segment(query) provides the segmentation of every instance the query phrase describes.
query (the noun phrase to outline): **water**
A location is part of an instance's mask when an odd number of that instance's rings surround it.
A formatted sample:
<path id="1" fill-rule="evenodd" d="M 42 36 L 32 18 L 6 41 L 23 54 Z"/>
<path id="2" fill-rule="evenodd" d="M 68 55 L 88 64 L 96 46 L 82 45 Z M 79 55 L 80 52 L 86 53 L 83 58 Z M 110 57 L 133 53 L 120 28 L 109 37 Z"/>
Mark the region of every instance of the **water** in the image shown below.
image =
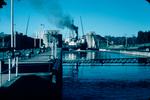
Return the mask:
<path id="1" fill-rule="evenodd" d="M 66 100 L 111 100 L 109 99 L 118 100 L 146 100 L 150 99 L 150 66 L 138 65 L 139 64 L 131 66 L 122 65 L 96 66 L 82 66 L 82 65 L 77 68 L 78 67 L 74 65 L 68 66 L 63 65 L 63 99 Z M 83 53 L 83 55 L 80 53 L 66 53 L 64 59 L 89 59 L 108 58 L 125 58 L 134 57 L 129 55 L 123 54 L 114 53 L 102 52 L 86 52 L 88 53 Z"/>
<path id="2" fill-rule="evenodd" d="M 135 58 L 135 56 L 131 55 L 117 53 L 107 52 L 102 52 L 92 51 L 89 51 L 85 52 L 67 52 L 63 53 L 63 59 L 67 60 L 82 59 L 87 59 L 85 60 L 92 59 L 106 59 L 109 58 L 107 59 L 112 58 Z"/>

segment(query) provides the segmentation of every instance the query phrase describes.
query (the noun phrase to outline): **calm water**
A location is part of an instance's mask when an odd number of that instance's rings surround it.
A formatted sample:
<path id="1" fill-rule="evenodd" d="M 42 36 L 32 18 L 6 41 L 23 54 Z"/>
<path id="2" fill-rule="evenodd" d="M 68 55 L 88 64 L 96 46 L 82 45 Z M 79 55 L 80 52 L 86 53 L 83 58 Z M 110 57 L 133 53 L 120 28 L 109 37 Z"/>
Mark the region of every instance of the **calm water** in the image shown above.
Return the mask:
<path id="1" fill-rule="evenodd" d="M 133 65 L 128 66 L 124 65 L 114 66 L 116 65 L 102 66 L 84 66 L 80 65 L 78 69 L 75 65 L 71 65 L 63 66 L 63 83 L 64 81 L 63 88 L 63 99 L 66 100 L 85 100 L 83 99 L 90 100 L 111 100 L 109 99 L 118 100 L 148 100 L 150 97 L 150 66 L 138 65 L 139 64 L 131 66 Z M 63 55 L 66 55 L 62 58 L 67 59 L 89 59 L 108 58 L 125 58 L 134 57 L 128 55 L 115 53 L 101 52 L 88 52 L 86 53 L 67 53 Z"/>

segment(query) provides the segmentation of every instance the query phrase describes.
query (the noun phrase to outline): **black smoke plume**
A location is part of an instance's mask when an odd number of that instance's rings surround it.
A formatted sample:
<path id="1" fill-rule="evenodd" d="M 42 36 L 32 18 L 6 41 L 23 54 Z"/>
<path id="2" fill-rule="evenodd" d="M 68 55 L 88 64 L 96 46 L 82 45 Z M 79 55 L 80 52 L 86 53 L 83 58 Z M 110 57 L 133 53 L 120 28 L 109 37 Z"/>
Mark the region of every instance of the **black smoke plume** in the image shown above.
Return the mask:
<path id="1" fill-rule="evenodd" d="M 34 8 L 39 12 L 45 16 L 48 20 L 49 22 L 55 25 L 56 25 L 56 27 L 64 29 L 62 28 L 68 28 L 75 31 L 77 34 L 78 27 L 73 24 L 72 22 L 72 18 L 69 14 L 65 14 L 63 11 L 59 2 L 59 0 L 29 0 Z"/>

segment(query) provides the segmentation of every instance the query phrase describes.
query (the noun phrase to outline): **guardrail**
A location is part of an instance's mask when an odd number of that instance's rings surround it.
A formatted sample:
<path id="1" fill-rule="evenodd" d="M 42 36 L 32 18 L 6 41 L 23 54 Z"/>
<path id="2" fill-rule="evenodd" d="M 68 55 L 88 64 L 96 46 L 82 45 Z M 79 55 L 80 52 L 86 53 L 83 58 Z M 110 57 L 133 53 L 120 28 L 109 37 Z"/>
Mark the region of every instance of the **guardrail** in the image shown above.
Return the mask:
<path id="1" fill-rule="evenodd" d="M 63 64 L 71 63 L 69 64 L 77 63 L 81 64 L 82 63 L 93 63 L 97 64 L 95 63 L 99 64 L 97 63 L 104 64 L 109 64 L 107 63 L 112 64 L 117 63 L 122 64 L 135 63 L 146 64 L 150 64 L 150 58 L 113 58 L 109 59 L 95 59 L 85 60 L 79 59 L 75 60 L 77 59 L 73 60 L 63 60 Z"/>

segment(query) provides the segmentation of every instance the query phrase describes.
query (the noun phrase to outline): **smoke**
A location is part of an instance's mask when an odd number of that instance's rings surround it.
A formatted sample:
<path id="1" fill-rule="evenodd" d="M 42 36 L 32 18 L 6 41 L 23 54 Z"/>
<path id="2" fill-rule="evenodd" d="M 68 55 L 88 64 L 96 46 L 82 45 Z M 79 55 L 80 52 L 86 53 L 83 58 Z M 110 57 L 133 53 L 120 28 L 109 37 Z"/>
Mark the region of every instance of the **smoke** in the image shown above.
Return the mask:
<path id="1" fill-rule="evenodd" d="M 48 20 L 49 22 L 55 25 L 56 25 L 56 27 L 64 29 L 65 28 L 69 28 L 69 29 L 77 31 L 76 30 L 79 28 L 77 27 L 73 24 L 72 18 L 69 14 L 65 14 L 62 9 L 61 4 L 60 6 L 59 0 L 29 0 L 32 5 L 34 8 L 35 9 L 40 13 L 44 15 Z"/>

